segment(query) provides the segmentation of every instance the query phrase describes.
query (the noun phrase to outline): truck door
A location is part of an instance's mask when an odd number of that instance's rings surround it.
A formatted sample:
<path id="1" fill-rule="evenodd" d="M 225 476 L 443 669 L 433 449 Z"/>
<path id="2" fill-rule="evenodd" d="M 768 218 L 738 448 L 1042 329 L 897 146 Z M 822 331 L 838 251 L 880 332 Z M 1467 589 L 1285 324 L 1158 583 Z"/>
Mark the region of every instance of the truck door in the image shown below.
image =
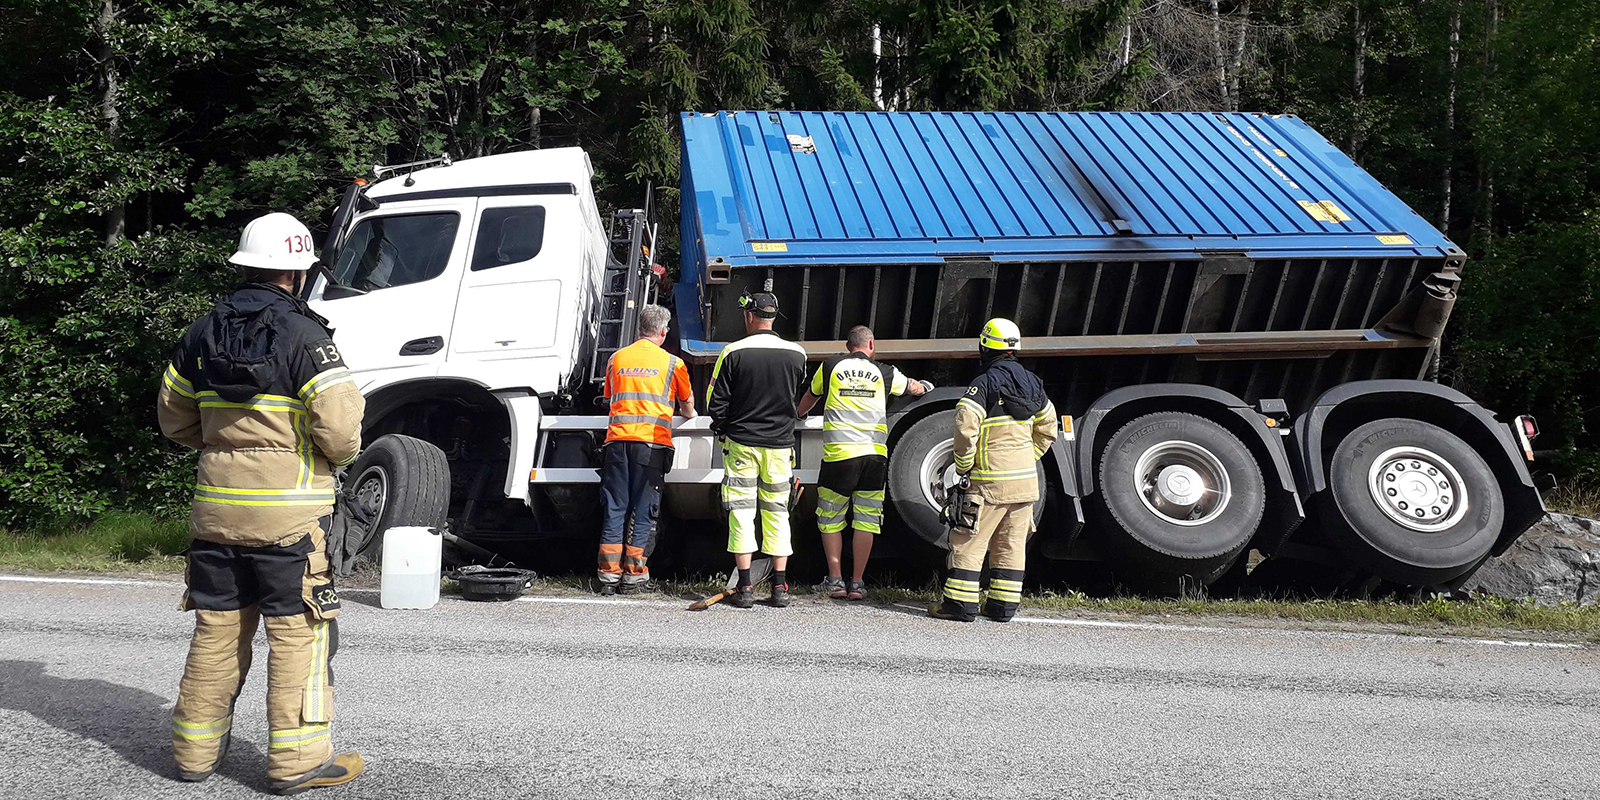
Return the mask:
<path id="1" fill-rule="evenodd" d="M 583 224 L 575 196 L 542 195 L 522 197 L 483 197 L 478 201 L 478 221 L 467 267 L 461 276 L 459 306 L 450 347 L 451 359 L 482 361 L 536 356 L 530 352 L 558 347 L 564 313 L 576 306 L 575 278 L 583 262 Z"/>
<path id="2" fill-rule="evenodd" d="M 348 365 L 355 371 L 365 371 L 436 365 L 445 360 L 460 274 L 464 267 L 474 200 L 405 204 L 404 209 L 387 207 L 357 219 L 332 268 L 340 286 L 322 286 L 314 293 L 311 305 L 337 328 L 335 339 Z"/>

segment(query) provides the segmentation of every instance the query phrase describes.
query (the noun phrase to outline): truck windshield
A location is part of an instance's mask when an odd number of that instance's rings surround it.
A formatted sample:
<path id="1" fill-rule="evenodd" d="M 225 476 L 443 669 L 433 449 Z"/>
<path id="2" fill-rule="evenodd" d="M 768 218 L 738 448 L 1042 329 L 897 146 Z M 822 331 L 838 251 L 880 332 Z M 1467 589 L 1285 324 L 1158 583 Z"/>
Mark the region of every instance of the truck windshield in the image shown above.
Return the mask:
<path id="1" fill-rule="evenodd" d="M 351 233 L 341 251 L 334 269 L 335 281 L 365 292 L 429 280 L 442 274 L 449 260 L 459 222 L 459 215 L 453 212 L 372 217 L 362 220 Z"/>

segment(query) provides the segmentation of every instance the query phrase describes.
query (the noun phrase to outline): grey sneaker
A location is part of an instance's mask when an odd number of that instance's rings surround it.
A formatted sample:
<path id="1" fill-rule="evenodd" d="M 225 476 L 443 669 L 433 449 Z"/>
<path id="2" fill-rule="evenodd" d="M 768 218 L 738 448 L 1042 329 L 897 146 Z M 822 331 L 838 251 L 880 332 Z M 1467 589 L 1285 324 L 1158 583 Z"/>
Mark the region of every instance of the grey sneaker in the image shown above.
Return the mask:
<path id="1" fill-rule="evenodd" d="M 851 601 L 861 601 L 866 599 L 868 595 L 868 590 L 865 583 L 861 581 L 852 580 L 848 582 L 847 599 Z"/>
<path id="2" fill-rule="evenodd" d="M 843 577 L 824 577 L 822 582 L 812 586 L 812 593 L 820 595 L 825 595 L 833 599 L 845 599 L 847 595 L 847 588 Z"/>

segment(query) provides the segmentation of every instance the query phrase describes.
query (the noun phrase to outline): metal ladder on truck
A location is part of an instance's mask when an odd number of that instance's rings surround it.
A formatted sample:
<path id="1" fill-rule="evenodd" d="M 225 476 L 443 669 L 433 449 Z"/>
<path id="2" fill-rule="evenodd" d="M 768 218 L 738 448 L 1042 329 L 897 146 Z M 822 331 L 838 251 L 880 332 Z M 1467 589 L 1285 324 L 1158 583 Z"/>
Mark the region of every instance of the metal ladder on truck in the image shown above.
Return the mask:
<path id="1" fill-rule="evenodd" d="M 603 278 L 596 343 L 590 369 L 590 382 L 603 381 L 611 355 L 637 338 L 639 313 L 643 306 L 657 301 L 658 282 L 652 264 L 654 229 L 648 222 L 648 212 L 644 209 L 624 209 L 613 213 L 609 231 L 609 247 L 607 264 Z M 626 248 L 626 256 L 619 261 L 616 256 L 621 248 Z"/>

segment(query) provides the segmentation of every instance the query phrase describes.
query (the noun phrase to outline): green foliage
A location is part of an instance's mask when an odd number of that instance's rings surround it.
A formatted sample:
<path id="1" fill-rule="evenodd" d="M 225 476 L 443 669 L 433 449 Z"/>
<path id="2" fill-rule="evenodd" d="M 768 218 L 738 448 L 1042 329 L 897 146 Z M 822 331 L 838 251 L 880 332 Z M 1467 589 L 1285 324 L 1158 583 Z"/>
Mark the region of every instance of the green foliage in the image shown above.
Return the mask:
<path id="1" fill-rule="evenodd" d="M 0 529 L 0 565 L 7 569 L 22 569 L 42 571 L 96 571 L 133 568 L 167 571 L 181 569 L 185 561 L 178 557 L 190 543 L 187 521 L 183 519 L 126 513 L 110 513 L 97 518 L 91 525 L 70 521 L 47 522 L 18 530 Z"/>
<path id="2" fill-rule="evenodd" d="M 156 433 L 151 405 L 162 362 L 176 337 L 237 276 L 224 261 L 242 223 L 265 210 L 286 210 L 319 227 L 346 181 L 378 163 L 404 162 L 446 150 L 459 158 L 532 147 L 583 146 L 591 155 L 603 204 L 636 206 L 650 183 L 668 266 L 676 247 L 677 114 L 726 108 L 868 109 L 878 107 L 927 109 L 1169 109 L 1167 97 L 1203 97 L 1171 81 L 1208 79 L 1210 7 L 1199 0 L 508 0 L 388 0 L 360 8 L 323 0 L 21 0 L 6 6 L 0 42 L 0 296 L 0 524 L 99 514 L 112 507 L 175 509 L 183 505 L 194 462 Z M 1454 381 L 1498 411 L 1536 411 L 1570 474 L 1594 473 L 1596 362 L 1600 186 L 1600 0 L 1333 0 L 1220 0 L 1219 10 L 1253 53 L 1237 71 L 1246 107 L 1301 114 L 1428 217 L 1438 221 L 1451 176 L 1450 232 L 1472 255 L 1445 365 Z M 1460 10 L 1456 124 L 1443 126 L 1449 83 L 1450 20 Z"/>

